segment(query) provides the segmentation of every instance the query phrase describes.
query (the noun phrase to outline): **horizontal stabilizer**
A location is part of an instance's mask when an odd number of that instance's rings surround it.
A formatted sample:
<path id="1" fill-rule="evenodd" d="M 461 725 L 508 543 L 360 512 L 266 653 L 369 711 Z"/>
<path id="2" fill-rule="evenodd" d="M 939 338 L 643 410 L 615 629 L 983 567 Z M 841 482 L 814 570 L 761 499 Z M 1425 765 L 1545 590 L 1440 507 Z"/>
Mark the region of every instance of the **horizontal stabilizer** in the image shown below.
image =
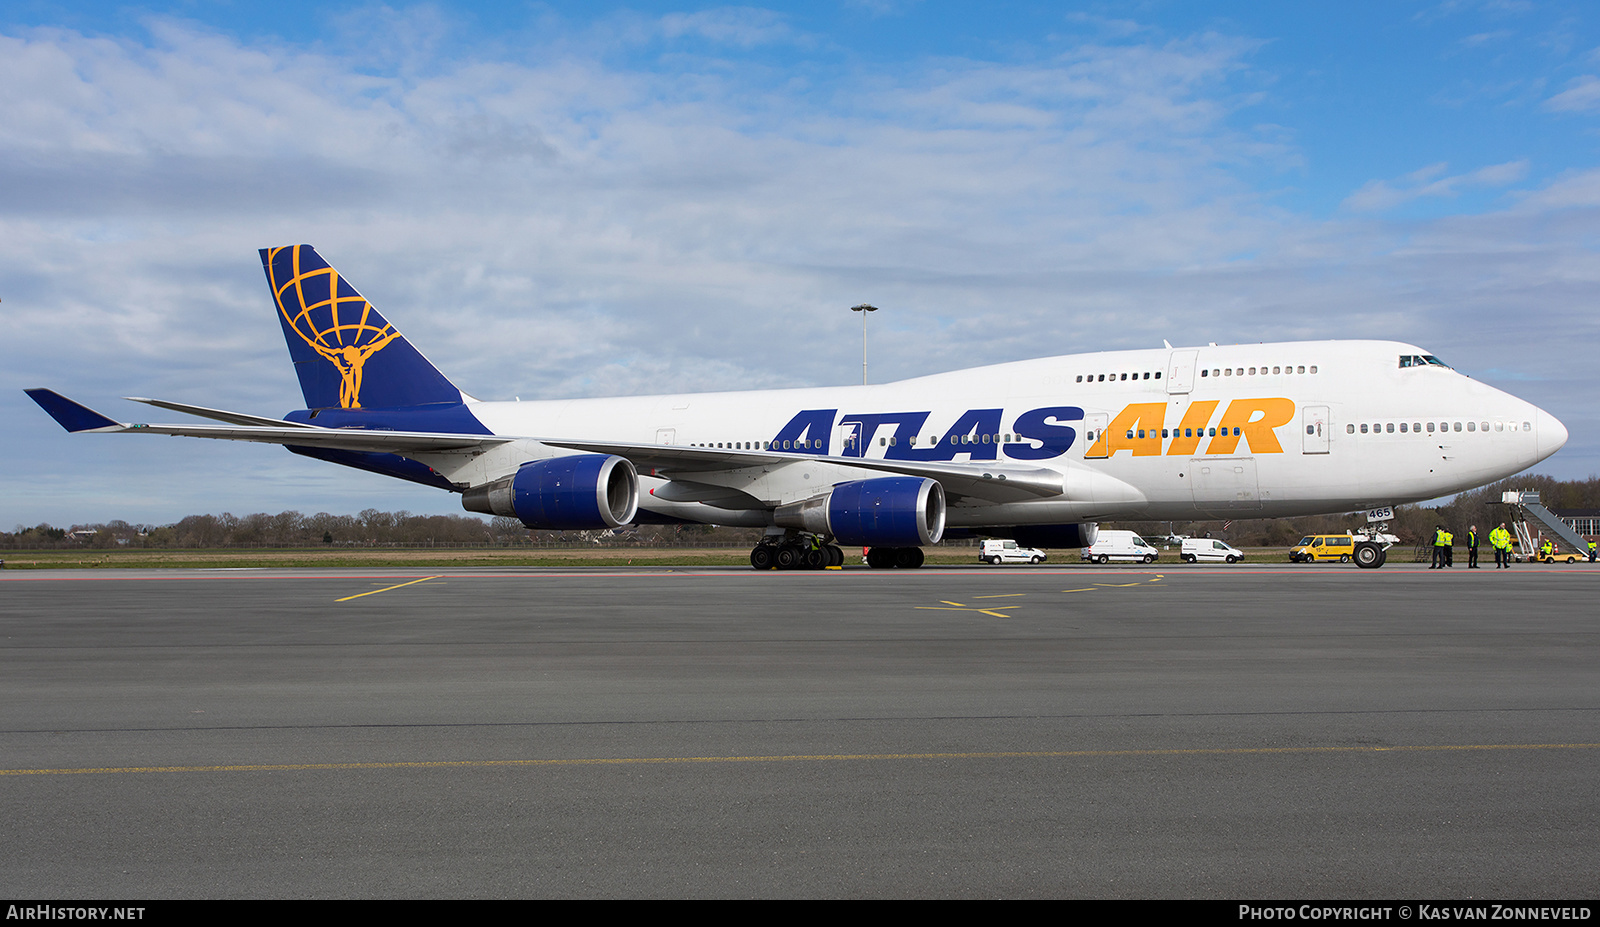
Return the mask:
<path id="1" fill-rule="evenodd" d="M 89 431 L 110 428 L 120 428 L 121 424 L 49 389 L 37 388 L 25 390 L 26 394 L 70 433 Z"/>
<path id="2" fill-rule="evenodd" d="M 233 423 L 226 425 L 179 425 L 118 422 L 47 389 L 32 389 L 25 392 L 70 432 L 133 433 L 233 440 L 301 447 L 398 454 L 486 447 L 506 443 L 514 439 L 490 435 L 396 431 L 356 428 L 328 428 L 179 404 L 153 401 L 149 403 Z"/>

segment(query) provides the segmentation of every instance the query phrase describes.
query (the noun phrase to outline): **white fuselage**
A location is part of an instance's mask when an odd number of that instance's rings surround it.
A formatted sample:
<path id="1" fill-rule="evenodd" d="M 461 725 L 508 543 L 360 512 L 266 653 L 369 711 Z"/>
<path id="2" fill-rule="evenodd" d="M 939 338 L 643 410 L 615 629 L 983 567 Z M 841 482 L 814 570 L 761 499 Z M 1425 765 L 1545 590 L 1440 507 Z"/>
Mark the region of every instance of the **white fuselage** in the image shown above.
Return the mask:
<path id="1" fill-rule="evenodd" d="M 769 508 L 814 496 L 836 483 L 883 474 L 849 464 L 852 457 L 1047 468 L 1061 473 L 1065 490 L 1054 497 L 995 502 L 970 499 L 950 505 L 952 527 L 1069 523 L 1117 518 L 1264 517 L 1336 512 L 1429 499 L 1502 479 L 1554 454 L 1568 439 L 1563 424 L 1533 405 L 1436 363 L 1423 363 L 1423 349 L 1392 341 L 1327 341 L 1108 352 L 1054 357 L 951 372 L 880 385 L 531 402 L 468 401 L 472 414 L 495 434 L 533 436 L 496 452 L 471 456 L 416 455 L 452 479 L 477 484 L 512 471 L 524 459 L 572 453 L 537 440 L 580 435 L 599 441 L 777 452 L 794 456 L 783 463 L 707 471 L 692 482 L 735 489 L 737 496 L 708 502 L 657 499 L 653 493 L 665 483 L 643 471 L 641 508 L 661 514 L 718 524 L 771 524 Z"/>

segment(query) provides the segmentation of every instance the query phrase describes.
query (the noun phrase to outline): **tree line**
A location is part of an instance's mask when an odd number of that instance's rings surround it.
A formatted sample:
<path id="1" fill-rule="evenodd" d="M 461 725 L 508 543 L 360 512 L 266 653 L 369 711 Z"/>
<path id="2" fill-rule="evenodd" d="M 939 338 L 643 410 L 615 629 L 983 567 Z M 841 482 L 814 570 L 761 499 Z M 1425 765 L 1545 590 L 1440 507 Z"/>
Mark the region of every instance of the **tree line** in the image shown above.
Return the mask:
<path id="1" fill-rule="evenodd" d="M 700 544 L 719 542 L 718 531 L 707 526 L 631 526 L 613 531 L 530 531 L 515 518 L 495 517 L 491 519 L 460 515 L 416 515 L 407 511 L 387 512 L 369 508 L 356 515 L 337 515 L 321 512 L 308 516 L 296 511 L 244 515 L 192 515 L 169 525 L 136 524 L 121 520 L 59 528 L 46 523 L 0 534 L 0 549 L 116 548 L 171 548 L 194 549 L 245 548 L 295 548 L 352 546 L 535 546 L 561 544 Z M 725 542 L 737 540 L 730 533 Z"/>

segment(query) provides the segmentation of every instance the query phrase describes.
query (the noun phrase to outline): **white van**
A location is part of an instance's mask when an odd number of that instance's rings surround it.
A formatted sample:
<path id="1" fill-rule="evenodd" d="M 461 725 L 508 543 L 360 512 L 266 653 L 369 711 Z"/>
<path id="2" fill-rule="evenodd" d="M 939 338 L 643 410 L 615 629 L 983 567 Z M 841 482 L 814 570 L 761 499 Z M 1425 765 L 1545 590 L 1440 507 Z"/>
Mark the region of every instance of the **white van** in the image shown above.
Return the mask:
<path id="1" fill-rule="evenodd" d="M 1016 540 L 1004 539 L 991 539 L 982 541 L 979 556 L 980 562 L 995 564 L 1010 562 L 1025 562 L 1037 564 L 1047 559 L 1045 552 L 1031 548 L 1018 546 Z"/>
<path id="2" fill-rule="evenodd" d="M 1180 557 L 1185 562 L 1193 563 L 1204 561 L 1234 563 L 1241 561 L 1244 556 L 1243 552 L 1220 540 L 1205 538 L 1186 538 L 1182 543 Z"/>
<path id="3" fill-rule="evenodd" d="M 1157 561 L 1160 552 L 1133 531 L 1100 529 L 1097 534 L 1094 545 L 1080 549 L 1082 560 L 1104 564 L 1111 561 L 1143 562 L 1150 563 Z"/>

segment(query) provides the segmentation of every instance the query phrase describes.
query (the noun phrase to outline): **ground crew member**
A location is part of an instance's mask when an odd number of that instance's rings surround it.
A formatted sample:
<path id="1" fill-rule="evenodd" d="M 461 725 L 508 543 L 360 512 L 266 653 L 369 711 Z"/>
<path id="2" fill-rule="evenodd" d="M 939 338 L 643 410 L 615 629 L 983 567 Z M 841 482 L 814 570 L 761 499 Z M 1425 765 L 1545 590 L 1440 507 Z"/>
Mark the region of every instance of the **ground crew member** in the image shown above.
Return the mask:
<path id="1" fill-rule="evenodd" d="M 1453 533 L 1448 531 L 1443 531 L 1444 543 L 1444 566 L 1447 568 L 1453 568 Z"/>
<path id="2" fill-rule="evenodd" d="M 1509 568 L 1511 557 L 1511 545 L 1510 534 L 1507 530 L 1505 524 L 1501 524 L 1490 532 L 1489 538 L 1491 545 L 1494 549 L 1497 569 Z"/>
<path id="3" fill-rule="evenodd" d="M 1549 558 L 1553 553 L 1554 548 L 1552 542 L 1548 539 L 1544 539 L 1540 549 L 1542 557 Z"/>
<path id="4" fill-rule="evenodd" d="M 1478 561 L 1478 549 L 1479 543 L 1477 530 L 1475 525 L 1471 525 L 1469 529 L 1467 542 L 1468 550 L 1468 569 L 1475 569 L 1479 568 Z"/>
<path id="5" fill-rule="evenodd" d="M 1588 542 L 1589 558 L 1589 562 L 1595 562 L 1597 551 L 1597 542 L 1592 540 Z"/>
<path id="6" fill-rule="evenodd" d="M 1445 532 L 1442 525 L 1436 525 L 1436 533 L 1433 545 L 1433 557 L 1430 570 L 1443 568 L 1445 555 Z"/>

